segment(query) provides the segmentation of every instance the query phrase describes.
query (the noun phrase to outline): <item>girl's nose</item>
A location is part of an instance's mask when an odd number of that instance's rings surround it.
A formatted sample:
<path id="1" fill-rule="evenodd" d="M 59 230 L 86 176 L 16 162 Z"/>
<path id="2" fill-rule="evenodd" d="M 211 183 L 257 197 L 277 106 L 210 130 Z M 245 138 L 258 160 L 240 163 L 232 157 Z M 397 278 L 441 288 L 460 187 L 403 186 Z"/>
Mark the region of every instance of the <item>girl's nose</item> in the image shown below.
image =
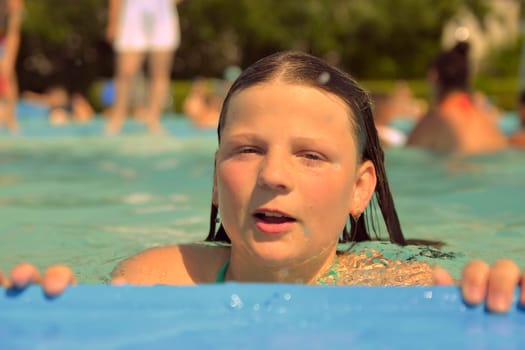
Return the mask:
<path id="1" fill-rule="evenodd" d="M 291 160 L 280 154 L 268 152 L 265 156 L 260 165 L 260 168 L 258 176 L 258 185 L 261 186 L 282 191 L 288 191 L 291 189 L 293 181 L 292 177 Z"/>

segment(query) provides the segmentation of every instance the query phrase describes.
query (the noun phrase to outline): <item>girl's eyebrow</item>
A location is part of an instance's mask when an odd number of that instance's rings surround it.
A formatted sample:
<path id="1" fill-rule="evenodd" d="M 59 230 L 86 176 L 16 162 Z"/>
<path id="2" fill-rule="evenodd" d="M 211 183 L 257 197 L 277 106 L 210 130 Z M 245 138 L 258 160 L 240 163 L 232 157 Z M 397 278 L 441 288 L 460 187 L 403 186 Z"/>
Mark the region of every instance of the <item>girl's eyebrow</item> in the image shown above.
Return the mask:
<path id="1" fill-rule="evenodd" d="M 233 132 L 235 133 L 228 134 L 229 139 L 230 138 L 239 139 L 250 139 L 259 138 L 261 137 L 254 132 Z"/>
<path id="2" fill-rule="evenodd" d="M 327 139 L 332 139 L 332 137 L 328 137 L 327 134 L 315 134 L 317 135 L 309 136 L 302 136 L 294 137 L 294 139 L 293 140 L 297 142 L 302 142 L 306 143 L 314 141 L 316 142 L 318 141 L 323 142 Z"/>
<path id="3" fill-rule="evenodd" d="M 230 134 L 223 134 L 221 138 L 221 144 L 225 143 L 226 144 L 236 145 L 235 144 L 250 142 L 248 143 L 260 142 L 264 139 L 256 133 L 254 132 L 234 132 Z"/>
<path id="4" fill-rule="evenodd" d="M 315 134 L 315 133 L 310 136 L 299 135 L 291 138 L 291 142 L 298 145 L 306 145 L 321 146 L 331 144 L 325 141 L 334 140 L 330 135 L 324 134 Z M 255 132 L 234 132 L 236 133 L 229 134 L 228 137 L 223 139 L 223 142 L 229 143 L 228 142 L 229 139 L 231 143 L 242 142 L 264 142 L 265 138 Z"/>

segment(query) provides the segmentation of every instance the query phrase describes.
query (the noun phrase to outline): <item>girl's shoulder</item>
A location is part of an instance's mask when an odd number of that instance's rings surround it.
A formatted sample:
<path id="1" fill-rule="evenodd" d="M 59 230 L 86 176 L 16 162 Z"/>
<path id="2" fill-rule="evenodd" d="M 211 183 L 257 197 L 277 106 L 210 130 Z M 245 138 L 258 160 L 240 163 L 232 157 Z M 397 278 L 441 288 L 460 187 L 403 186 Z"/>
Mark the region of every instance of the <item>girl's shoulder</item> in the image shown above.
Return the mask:
<path id="1" fill-rule="evenodd" d="M 129 284 L 148 285 L 162 284 L 173 285 L 192 285 L 200 283 L 210 283 L 214 282 L 217 274 L 221 267 L 229 259 L 229 246 L 223 245 L 199 243 L 192 244 L 170 245 L 151 248 L 130 257 L 121 262 L 112 272 L 112 278 L 122 280 Z"/>

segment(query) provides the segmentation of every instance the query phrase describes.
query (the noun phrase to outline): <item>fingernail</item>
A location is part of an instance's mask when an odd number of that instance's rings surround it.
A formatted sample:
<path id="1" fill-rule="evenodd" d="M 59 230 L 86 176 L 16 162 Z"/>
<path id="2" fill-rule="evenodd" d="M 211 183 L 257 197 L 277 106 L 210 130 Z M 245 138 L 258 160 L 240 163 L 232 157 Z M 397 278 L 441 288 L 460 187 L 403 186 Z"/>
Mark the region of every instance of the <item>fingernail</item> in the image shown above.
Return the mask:
<path id="1" fill-rule="evenodd" d="M 510 305 L 510 300 L 506 297 L 504 293 L 498 292 L 493 292 L 495 293 L 490 293 L 488 298 L 487 300 L 487 304 L 490 310 L 496 312 L 503 312 L 507 311 Z"/>
<path id="2" fill-rule="evenodd" d="M 471 304 L 479 304 L 483 299 L 483 297 L 481 289 L 477 287 L 473 286 L 465 286 L 464 289 L 464 295 L 467 302 Z"/>

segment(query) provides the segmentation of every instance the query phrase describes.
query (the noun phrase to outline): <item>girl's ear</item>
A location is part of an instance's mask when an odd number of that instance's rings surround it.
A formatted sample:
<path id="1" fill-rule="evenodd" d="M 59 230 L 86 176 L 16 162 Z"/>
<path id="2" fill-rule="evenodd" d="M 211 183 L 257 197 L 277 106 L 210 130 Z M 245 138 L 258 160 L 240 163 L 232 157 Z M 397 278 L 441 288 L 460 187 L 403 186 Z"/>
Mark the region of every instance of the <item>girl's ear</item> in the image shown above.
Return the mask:
<path id="1" fill-rule="evenodd" d="M 212 204 L 217 207 L 218 207 L 218 200 L 217 181 L 217 174 L 216 170 L 217 158 L 217 152 L 215 152 L 214 161 L 213 178 L 212 197 Z"/>
<path id="2" fill-rule="evenodd" d="M 355 218 L 359 217 L 362 214 L 369 203 L 375 191 L 377 180 L 375 166 L 369 159 L 360 164 L 356 174 L 356 179 L 354 191 L 351 204 L 350 205 L 350 214 Z"/>

